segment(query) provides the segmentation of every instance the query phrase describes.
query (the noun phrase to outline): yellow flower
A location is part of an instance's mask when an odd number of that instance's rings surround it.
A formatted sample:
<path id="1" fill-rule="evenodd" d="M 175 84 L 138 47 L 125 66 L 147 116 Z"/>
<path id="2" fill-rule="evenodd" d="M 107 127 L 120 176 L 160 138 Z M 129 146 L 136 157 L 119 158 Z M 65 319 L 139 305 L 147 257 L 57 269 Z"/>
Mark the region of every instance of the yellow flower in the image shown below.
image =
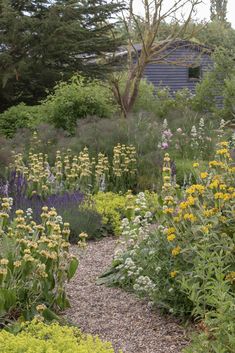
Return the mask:
<path id="1" fill-rule="evenodd" d="M 179 223 L 181 220 L 181 216 L 176 216 L 178 217 L 173 217 L 173 221 L 177 223 Z"/>
<path id="2" fill-rule="evenodd" d="M 8 265 L 9 261 L 10 260 L 4 258 L 0 260 L 0 264 L 3 265 Z"/>
<path id="3" fill-rule="evenodd" d="M 1 212 L 0 213 L 0 218 L 9 218 L 9 215 L 7 213 Z"/>
<path id="4" fill-rule="evenodd" d="M 79 234 L 79 238 L 84 239 L 88 238 L 88 234 L 84 232 L 83 232 Z"/>
<path id="5" fill-rule="evenodd" d="M 184 220 L 189 220 L 187 221 L 195 222 L 197 219 L 198 218 L 191 213 L 187 213 L 183 216 L 184 218 Z"/>
<path id="6" fill-rule="evenodd" d="M 199 167 L 199 163 L 193 163 L 193 167 L 195 168 Z"/>
<path id="7" fill-rule="evenodd" d="M 177 256 L 181 251 L 181 249 L 178 245 L 177 247 L 173 248 L 171 253 L 172 253 L 173 256 Z"/>
<path id="8" fill-rule="evenodd" d="M 179 206 L 180 209 L 182 210 L 186 209 L 189 205 L 188 202 L 181 202 Z"/>
<path id="9" fill-rule="evenodd" d="M 229 143 L 227 141 L 223 141 L 218 143 L 220 145 L 218 146 L 224 147 L 225 147 L 225 148 L 229 146 Z"/>
<path id="10" fill-rule="evenodd" d="M 222 148 L 224 149 L 220 149 L 216 151 L 217 156 L 218 155 L 222 155 L 229 158 L 230 156 L 230 154 L 227 148 Z"/>
<path id="11" fill-rule="evenodd" d="M 225 200 L 225 201 L 230 199 L 231 195 L 227 193 L 218 192 L 214 194 L 214 198 L 217 199 Z"/>
<path id="12" fill-rule="evenodd" d="M 215 161 L 210 161 L 209 164 L 210 167 L 222 166 L 220 165 L 223 164 L 222 162 L 214 160 Z"/>
<path id="13" fill-rule="evenodd" d="M 176 276 L 178 273 L 178 271 L 171 271 L 170 274 L 171 279 L 172 278 L 176 277 Z"/>
<path id="14" fill-rule="evenodd" d="M 167 240 L 170 242 L 174 240 L 176 237 L 176 235 L 175 234 L 171 234 L 167 236 Z"/>
<path id="15" fill-rule="evenodd" d="M 204 172 L 200 173 L 201 180 L 202 179 L 203 179 L 207 178 L 209 174 L 207 172 Z"/>
<path id="16" fill-rule="evenodd" d="M 174 210 L 173 208 L 165 208 L 163 211 L 163 213 L 167 214 L 171 214 L 175 211 Z"/>
<path id="17" fill-rule="evenodd" d="M 24 213 L 24 211 L 20 209 L 19 210 L 15 210 L 17 211 L 15 212 L 17 216 L 25 214 Z"/>
<path id="18" fill-rule="evenodd" d="M 19 268 L 21 266 L 22 262 L 20 261 L 14 261 L 13 265 L 14 263 L 14 267 Z"/>
<path id="19" fill-rule="evenodd" d="M 195 193 L 196 192 L 200 193 L 198 194 L 203 194 L 205 190 L 205 186 L 204 186 L 200 184 L 193 184 L 193 185 L 186 189 L 186 193 L 191 194 Z"/>
<path id="20" fill-rule="evenodd" d="M 230 272 L 226 277 L 226 280 L 231 281 L 229 282 L 234 283 L 235 281 L 235 271 L 232 271 L 234 272 Z"/>
<path id="21" fill-rule="evenodd" d="M 212 226 L 210 225 L 205 225 L 207 226 L 202 226 L 201 230 L 202 230 L 203 233 L 208 234 L 210 229 Z"/>
<path id="22" fill-rule="evenodd" d="M 40 304 L 36 306 L 36 310 L 39 312 L 42 312 L 47 308 L 46 305 L 42 304 Z"/>
<path id="23" fill-rule="evenodd" d="M 7 268 L 0 268 L 0 275 L 4 275 L 2 276 L 7 275 Z"/>
<path id="24" fill-rule="evenodd" d="M 23 257 L 23 259 L 27 262 L 34 262 L 35 260 L 31 255 L 27 254 L 26 253 Z"/>
<path id="25" fill-rule="evenodd" d="M 169 235 L 175 232 L 177 230 L 173 227 L 171 227 L 167 229 L 167 234 Z"/>

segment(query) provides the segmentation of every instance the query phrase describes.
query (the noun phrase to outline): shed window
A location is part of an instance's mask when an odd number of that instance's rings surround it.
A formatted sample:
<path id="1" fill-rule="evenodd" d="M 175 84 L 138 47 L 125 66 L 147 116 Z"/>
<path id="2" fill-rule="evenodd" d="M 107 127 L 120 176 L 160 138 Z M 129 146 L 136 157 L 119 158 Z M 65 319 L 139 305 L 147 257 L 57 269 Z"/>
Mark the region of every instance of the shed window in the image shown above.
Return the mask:
<path id="1" fill-rule="evenodd" d="M 199 66 L 195 67 L 189 67 L 188 71 L 188 75 L 189 79 L 193 79 L 198 80 L 201 78 L 201 67 Z"/>

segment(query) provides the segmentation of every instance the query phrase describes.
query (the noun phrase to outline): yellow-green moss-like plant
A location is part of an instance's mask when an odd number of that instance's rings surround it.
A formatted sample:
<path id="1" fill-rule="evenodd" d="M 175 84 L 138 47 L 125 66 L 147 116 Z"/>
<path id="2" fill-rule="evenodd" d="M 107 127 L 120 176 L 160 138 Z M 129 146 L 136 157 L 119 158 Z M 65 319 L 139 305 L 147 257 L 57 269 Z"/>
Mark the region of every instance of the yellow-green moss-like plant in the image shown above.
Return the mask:
<path id="1" fill-rule="evenodd" d="M 156 193 L 147 191 L 139 193 L 138 195 L 133 195 L 130 191 L 125 194 L 119 194 L 111 192 L 100 192 L 93 196 L 92 200 L 94 203 L 94 207 L 97 212 L 102 215 L 102 222 L 109 232 L 117 235 L 121 235 L 121 221 L 124 217 L 130 219 L 140 212 L 145 213 L 146 211 L 150 211 L 154 217 L 157 210 L 158 204 L 158 196 Z"/>
<path id="2" fill-rule="evenodd" d="M 13 334 L 4 330 L 0 331 L 0 349 L 1 353 L 22 353 L 20 352 L 29 353 L 43 353 L 47 352 L 54 353 L 115 353 L 111 343 L 101 341 L 97 336 L 85 335 L 80 332 L 80 330 L 74 327 L 60 326 L 57 322 L 49 325 L 35 319 L 33 321 L 22 324 L 22 330 L 16 335 Z"/>

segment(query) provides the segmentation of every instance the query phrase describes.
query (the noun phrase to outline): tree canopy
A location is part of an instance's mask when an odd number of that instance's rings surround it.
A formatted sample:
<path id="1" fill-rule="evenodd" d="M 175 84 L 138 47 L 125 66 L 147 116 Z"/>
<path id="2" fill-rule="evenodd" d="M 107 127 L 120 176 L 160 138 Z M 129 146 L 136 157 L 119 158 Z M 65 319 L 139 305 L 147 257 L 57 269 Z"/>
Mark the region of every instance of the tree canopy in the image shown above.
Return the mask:
<path id="1" fill-rule="evenodd" d="M 99 66 L 94 58 L 102 58 L 103 52 L 114 52 L 121 43 L 121 37 L 114 35 L 118 12 L 124 7 L 120 1 L 94 0 L 13 0 L 0 0 L 0 82 L 1 86 L 0 91 L 1 109 L 20 102 L 33 103 L 44 97 L 47 89 L 51 89 L 57 81 L 70 78 L 76 72 L 91 76 L 103 75 L 108 68 L 104 61 L 99 60 Z"/>
<path id="2" fill-rule="evenodd" d="M 211 20 L 218 20 L 224 22 L 226 21 L 227 12 L 227 8 L 228 0 L 211 0 L 211 4 L 210 8 L 211 14 Z"/>

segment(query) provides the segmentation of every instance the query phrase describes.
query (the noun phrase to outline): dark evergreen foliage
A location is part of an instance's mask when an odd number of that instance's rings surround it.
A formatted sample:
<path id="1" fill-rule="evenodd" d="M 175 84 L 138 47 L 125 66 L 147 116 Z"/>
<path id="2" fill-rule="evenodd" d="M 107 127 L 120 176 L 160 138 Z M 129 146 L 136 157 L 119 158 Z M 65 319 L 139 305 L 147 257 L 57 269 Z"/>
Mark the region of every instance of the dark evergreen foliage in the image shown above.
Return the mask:
<path id="1" fill-rule="evenodd" d="M 123 5 L 120 1 L 94 0 L 39 0 L 0 0 L 0 110 L 23 101 L 31 104 L 36 102 L 45 96 L 46 89 L 51 89 L 60 79 L 67 80 L 75 71 L 90 76 L 104 75 L 109 67 L 102 59 L 104 52 L 113 52 L 121 43 L 121 38 L 113 35 L 116 20 L 112 19 L 122 9 Z M 99 66 L 97 62 L 94 57 L 99 58 Z"/>

